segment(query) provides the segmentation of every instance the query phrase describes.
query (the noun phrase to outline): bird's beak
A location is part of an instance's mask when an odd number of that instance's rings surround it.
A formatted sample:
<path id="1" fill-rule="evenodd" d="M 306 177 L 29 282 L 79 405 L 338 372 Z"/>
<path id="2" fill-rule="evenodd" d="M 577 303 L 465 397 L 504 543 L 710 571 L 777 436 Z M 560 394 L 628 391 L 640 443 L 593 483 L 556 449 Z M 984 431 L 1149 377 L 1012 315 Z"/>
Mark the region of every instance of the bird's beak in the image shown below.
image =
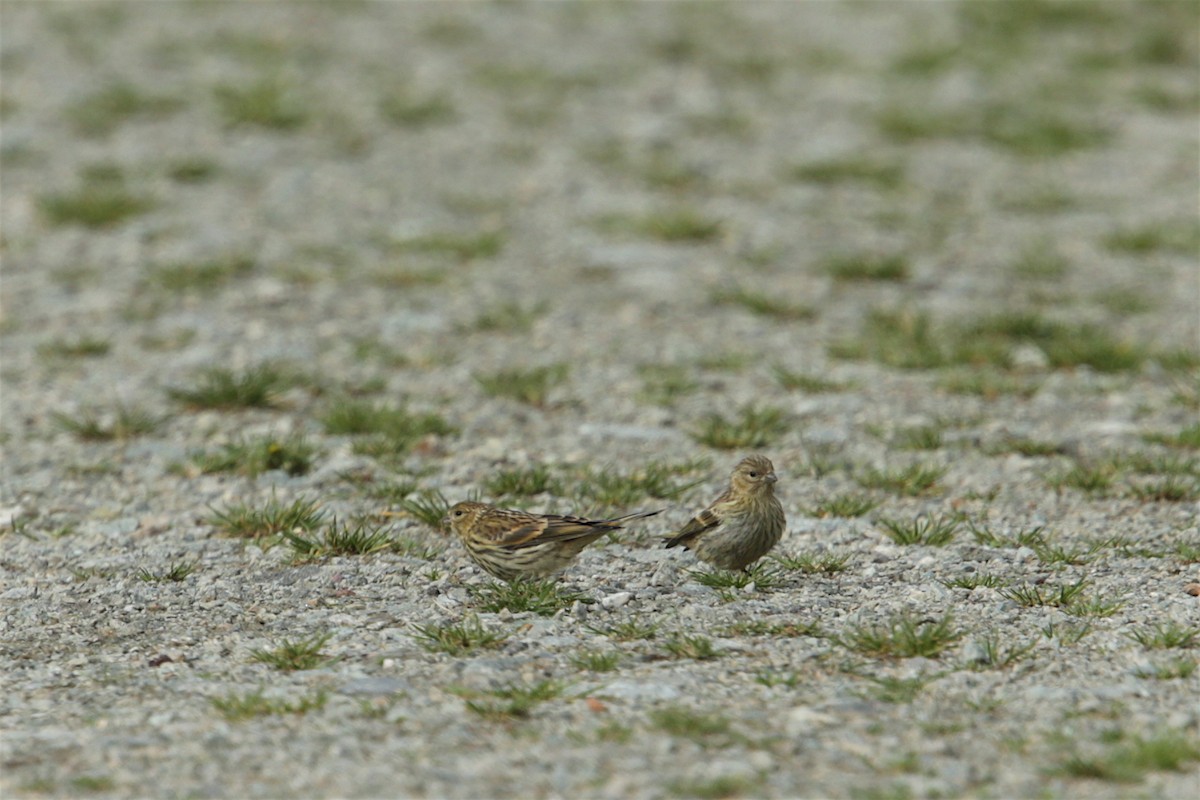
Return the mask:
<path id="1" fill-rule="evenodd" d="M 449 516 L 446 516 L 440 519 L 440 527 L 444 530 L 448 530 L 450 526 L 450 520 Z"/>
<path id="2" fill-rule="evenodd" d="M 777 475 L 773 472 L 768 474 L 765 478 L 766 482 L 770 484 L 775 484 L 778 480 Z"/>

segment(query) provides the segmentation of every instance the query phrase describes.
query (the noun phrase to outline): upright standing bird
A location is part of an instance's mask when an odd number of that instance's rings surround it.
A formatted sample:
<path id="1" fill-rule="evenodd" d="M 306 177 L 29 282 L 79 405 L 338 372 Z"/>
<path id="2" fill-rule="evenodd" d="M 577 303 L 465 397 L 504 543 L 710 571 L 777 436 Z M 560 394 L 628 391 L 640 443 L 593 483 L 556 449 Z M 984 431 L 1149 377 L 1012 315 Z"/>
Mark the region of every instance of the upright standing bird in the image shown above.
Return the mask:
<path id="1" fill-rule="evenodd" d="M 632 514 L 605 520 L 590 520 L 578 517 L 549 514 L 541 515 L 513 509 L 504 509 L 477 502 L 459 502 L 451 508 L 441 522 L 459 536 L 469 557 L 487 572 L 501 580 L 512 581 L 520 577 L 543 577 L 564 568 L 588 545 L 605 534 L 622 528 L 625 521 L 657 515 L 662 510 Z"/>
<path id="2" fill-rule="evenodd" d="M 773 491 L 777 478 L 772 462 L 764 456 L 756 454 L 744 458 L 732 472 L 729 487 L 709 506 L 695 515 L 681 530 L 666 539 L 666 548 L 681 545 L 691 550 L 701 560 L 715 567 L 731 570 L 746 569 L 775 546 L 781 538 L 786 526 L 785 514 Z"/>

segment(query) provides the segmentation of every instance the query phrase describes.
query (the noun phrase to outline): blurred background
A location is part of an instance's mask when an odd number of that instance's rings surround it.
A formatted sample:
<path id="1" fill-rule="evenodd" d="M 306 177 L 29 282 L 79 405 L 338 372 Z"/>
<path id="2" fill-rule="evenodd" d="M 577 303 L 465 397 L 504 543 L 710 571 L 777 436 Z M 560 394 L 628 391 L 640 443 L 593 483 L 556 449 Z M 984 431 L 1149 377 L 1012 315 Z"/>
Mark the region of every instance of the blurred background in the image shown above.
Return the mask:
<path id="1" fill-rule="evenodd" d="M 920 386 L 967 398 L 1026 400 L 1056 371 L 1132 376 L 1166 387 L 1194 382 L 1200 328 L 1197 9 L 1194 3 L 141 3 L 5 3 L 2 48 L 3 377 L 8 435 L 71 430 L 97 406 L 179 410 L 178 390 L 206 370 L 267 370 L 271 391 L 290 391 L 286 414 L 261 423 L 312 430 L 313 411 L 330 397 L 398 398 L 453 415 L 466 440 L 548 435 L 504 398 L 600 424 L 685 427 L 711 413 L 773 400 L 778 413 L 823 410 L 797 397 L 856 388 L 865 393 L 905 374 L 923 376 Z M 201 443 L 227 421 L 176 417 L 171 432 Z M 551 452 L 576 452 L 572 422 Z"/>

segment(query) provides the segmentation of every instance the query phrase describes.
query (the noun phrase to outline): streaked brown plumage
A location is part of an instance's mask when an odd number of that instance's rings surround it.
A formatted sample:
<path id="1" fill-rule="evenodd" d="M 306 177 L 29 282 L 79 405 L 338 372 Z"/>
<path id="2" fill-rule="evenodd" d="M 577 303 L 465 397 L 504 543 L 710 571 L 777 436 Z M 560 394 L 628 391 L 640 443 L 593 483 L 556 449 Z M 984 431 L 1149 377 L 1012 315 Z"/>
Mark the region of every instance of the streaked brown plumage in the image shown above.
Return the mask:
<path id="1" fill-rule="evenodd" d="M 549 514 L 543 515 L 512 509 L 499 508 L 478 502 L 461 502 L 451 507 L 441 522 L 459 536 L 470 558 L 491 575 L 506 581 L 511 581 L 520 577 L 541 577 L 554 573 L 568 565 L 586 546 L 605 534 L 621 528 L 624 521 L 657 515 L 662 511 L 636 513 L 606 520 L 590 520 L 578 517 Z"/>
<path id="2" fill-rule="evenodd" d="M 666 548 L 682 545 L 689 549 L 701 560 L 715 567 L 732 570 L 746 569 L 773 548 L 779 541 L 786 527 L 784 511 L 773 491 L 777 479 L 772 462 L 764 456 L 755 454 L 744 458 L 732 472 L 729 487 L 710 505 L 698 513 L 679 531 L 666 539 Z"/>

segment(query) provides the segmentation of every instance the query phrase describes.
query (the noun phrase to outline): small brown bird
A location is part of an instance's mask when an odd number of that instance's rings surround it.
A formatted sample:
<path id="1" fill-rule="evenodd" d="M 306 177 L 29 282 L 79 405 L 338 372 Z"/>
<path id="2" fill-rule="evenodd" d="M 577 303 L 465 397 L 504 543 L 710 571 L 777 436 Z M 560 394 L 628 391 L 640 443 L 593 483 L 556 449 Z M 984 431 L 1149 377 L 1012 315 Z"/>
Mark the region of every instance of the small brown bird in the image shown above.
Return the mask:
<path id="1" fill-rule="evenodd" d="M 459 502 L 451 508 L 441 522 L 459 536 L 470 558 L 491 575 L 506 581 L 512 581 L 520 577 L 543 577 L 564 568 L 588 545 L 605 534 L 622 528 L 625 521 L 653 516 L 662 511 L 636 513 L 605 520 L 590 520 L 577 517 L 549 514 L 543 515 L 512 509 L 504 509 L 477 502 Z"/>
<path id="2" fill-rule="evenodd" d="M 746 569 L 778 544 L 786 526 L 785 514 L 773 491 L 777 478 L 772 462 L 764 456 L 755 454 L 744 458 L 732 472 L 729 487 L 709 506 L 695 515 L 681 530 L 666 539 L 666 548 L 681 545 L 693 551 L 699 559 L 715 567 L 731 570 Z"/>

